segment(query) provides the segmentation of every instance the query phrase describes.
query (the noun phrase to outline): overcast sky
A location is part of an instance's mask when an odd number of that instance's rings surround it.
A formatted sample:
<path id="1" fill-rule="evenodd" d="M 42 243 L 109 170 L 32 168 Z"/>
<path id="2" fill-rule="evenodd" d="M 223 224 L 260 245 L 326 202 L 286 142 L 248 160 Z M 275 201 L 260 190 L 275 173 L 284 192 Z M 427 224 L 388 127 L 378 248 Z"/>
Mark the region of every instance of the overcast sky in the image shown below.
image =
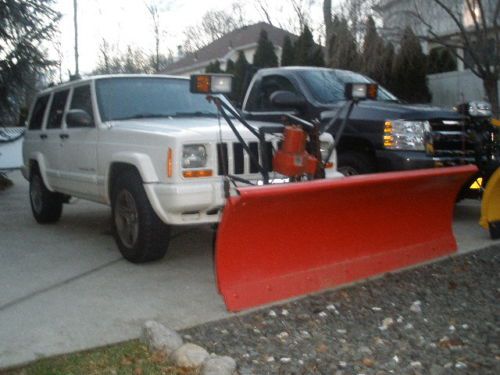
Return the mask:
<path id="1" fill-rule="evenodd" d="M 145 6 L 145 2 L 154 0 L 78 0 L 79 47 L 80 57 L 80 73 L 88 73 L 97 65 L 99 50 L 99 46 L 104 38 L 110 43 L 123 50 L 129 45 L 149 53 L 153 51 L 154 42 L 151 18 Z M 183 43 L 183 30 L 188 26 L 195 24 L 200 21 L 204 13 L 211 9 L 230 9 L 234 0 L 155 0 L 161 11 L 161 22 L 165 31 L 161 44 L 162 53 L 168 55 L 169 49 L 176 52 L 177 46 Z M 74 55 L 73 0 L 57 0 L 56 9 L 63 14 L 60 24 L 60 48 L 63 58 L 63 79 L 67 79 L 67 70 L 74 71 Z M 293 16 L 293 10 L 288 0 L 267 0 L 273 17 L 289 18 Z M 245 7 L 245 15 L 250 21 L 257 22 L 263 20 L 252 0 L 240 1 Z M 322 18 L 321 14 L 322 0 L 313 0 L 311 15 L 315 24 L 319 24 Z M 50 54 L 55 58 L 56 53 L 52 50 Z"/>

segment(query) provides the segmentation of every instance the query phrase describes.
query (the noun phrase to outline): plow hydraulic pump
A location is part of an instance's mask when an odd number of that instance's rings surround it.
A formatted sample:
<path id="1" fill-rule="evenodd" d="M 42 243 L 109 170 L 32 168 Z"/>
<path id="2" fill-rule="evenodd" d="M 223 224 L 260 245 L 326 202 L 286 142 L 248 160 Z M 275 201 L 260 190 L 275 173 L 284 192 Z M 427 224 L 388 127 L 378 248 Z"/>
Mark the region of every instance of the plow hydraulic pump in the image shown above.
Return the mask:
<path id="1" fill-rule="evenodd" d="M 310 175 L 315 175 L 319 162 L 317 158 L 309 154 L 306 150 L 306 140 L 307 136 L 304 130 L 297 126 L 293 125 L 291 126 L 286 126 L 284 132 L 284 138 L 282 146 L 276 153 L 273 159 L 273 166 L 274 170 L 288 177 L 297 178 L 305 174 Z"/>

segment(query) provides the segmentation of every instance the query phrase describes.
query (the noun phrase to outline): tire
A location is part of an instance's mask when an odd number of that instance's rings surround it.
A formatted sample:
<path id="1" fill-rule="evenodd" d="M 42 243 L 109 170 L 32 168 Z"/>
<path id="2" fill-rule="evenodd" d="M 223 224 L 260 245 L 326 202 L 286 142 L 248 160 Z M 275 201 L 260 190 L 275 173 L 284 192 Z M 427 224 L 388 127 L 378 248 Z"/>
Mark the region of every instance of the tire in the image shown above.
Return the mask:
<path id="1" fill-rule="evenodd" d="M 147 197 L 140 174 L 133 170 L 128 170 L 118 176 L 113 185 L 112 196 L 112 212 L 113 234 L 119 249 L 124 258 L 133 263 L 141 263 L 153 261 L 163 258 L 167 250 L 170 236 L 170 227 L 162 222 L 160 218 L 155 213 Z"/>
<path id="2" fill-rule="evenodd" d="M 49 191 L 45 185 L 38 169 L 34 169 L 31 173 L 30 177 L 29 188 L 30 203 L 33 215 L 37 222 L 42 224 L 53 223 L 57 222 L 60 218 L 62 213 L 63 197 L 61 194 Z"/>
<path id="3" fill-rule="evenodd" d="M 370 156 L 365 153 L 359 152 L 341 152 L 338 156 L 338 171 L 346 176 L 350 176 L 354 175 L 374 173 L 376 171 L 375 164 L 373 160 Z"/>
<path id="4" fill-rule="evenodd" d="M 500 239 L 500 221 L 497 221 L 489 223 L 489 231 L 491 239 L 495 240 L 496 239 Z"/>

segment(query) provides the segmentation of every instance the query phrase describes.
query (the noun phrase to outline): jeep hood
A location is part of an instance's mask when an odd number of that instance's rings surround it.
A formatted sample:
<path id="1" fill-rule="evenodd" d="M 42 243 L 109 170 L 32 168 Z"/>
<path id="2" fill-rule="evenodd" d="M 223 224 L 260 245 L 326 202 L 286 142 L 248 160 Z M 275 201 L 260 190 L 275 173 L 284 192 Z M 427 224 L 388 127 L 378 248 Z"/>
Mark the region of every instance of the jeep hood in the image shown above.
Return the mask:
<path id="1" fill-rule="evenodd" d="M 218 140 L 222 134 L 223 139 L 235 139 L 234 134 L 223 118 L 219 119 L 210 117 L 182 117 L 180 118 L 170 117 L 164 118 L 153 118 L 113 121 L 107 122 L 114 130 L 118 131 L 122 130 L 161 135 L 166 135 L 177 138 L 188 139 L 201 139 Z M 248 130 L 235 119 L 234 124 L 243 137 L 248 138 L 254 138 Z M 250 124 L 256 128 L 263 125 L 269 125 L 269 123 L 250 122 Z"/>

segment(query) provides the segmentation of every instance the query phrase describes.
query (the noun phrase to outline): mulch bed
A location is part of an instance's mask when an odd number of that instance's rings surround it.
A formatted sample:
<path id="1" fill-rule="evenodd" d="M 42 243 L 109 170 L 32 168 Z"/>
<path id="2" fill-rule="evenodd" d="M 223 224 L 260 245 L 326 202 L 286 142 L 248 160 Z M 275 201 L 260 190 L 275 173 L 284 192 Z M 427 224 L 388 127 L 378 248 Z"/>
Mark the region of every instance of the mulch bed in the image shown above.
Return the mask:
<path id="1" fill-rule="evenodd" d="M 238 362 L 240 374 L 327 374 L 331 375 L 408 374 L 436 375 L 455 374 L 500 374 L 500 247 L 496 246 L 469 254 L 455 257 L 436 263 L 409 270 L 341 289 L 329 291 L 247 314 L 183 330 L 181 334 L 215 353 L 232 356 Z"/>

